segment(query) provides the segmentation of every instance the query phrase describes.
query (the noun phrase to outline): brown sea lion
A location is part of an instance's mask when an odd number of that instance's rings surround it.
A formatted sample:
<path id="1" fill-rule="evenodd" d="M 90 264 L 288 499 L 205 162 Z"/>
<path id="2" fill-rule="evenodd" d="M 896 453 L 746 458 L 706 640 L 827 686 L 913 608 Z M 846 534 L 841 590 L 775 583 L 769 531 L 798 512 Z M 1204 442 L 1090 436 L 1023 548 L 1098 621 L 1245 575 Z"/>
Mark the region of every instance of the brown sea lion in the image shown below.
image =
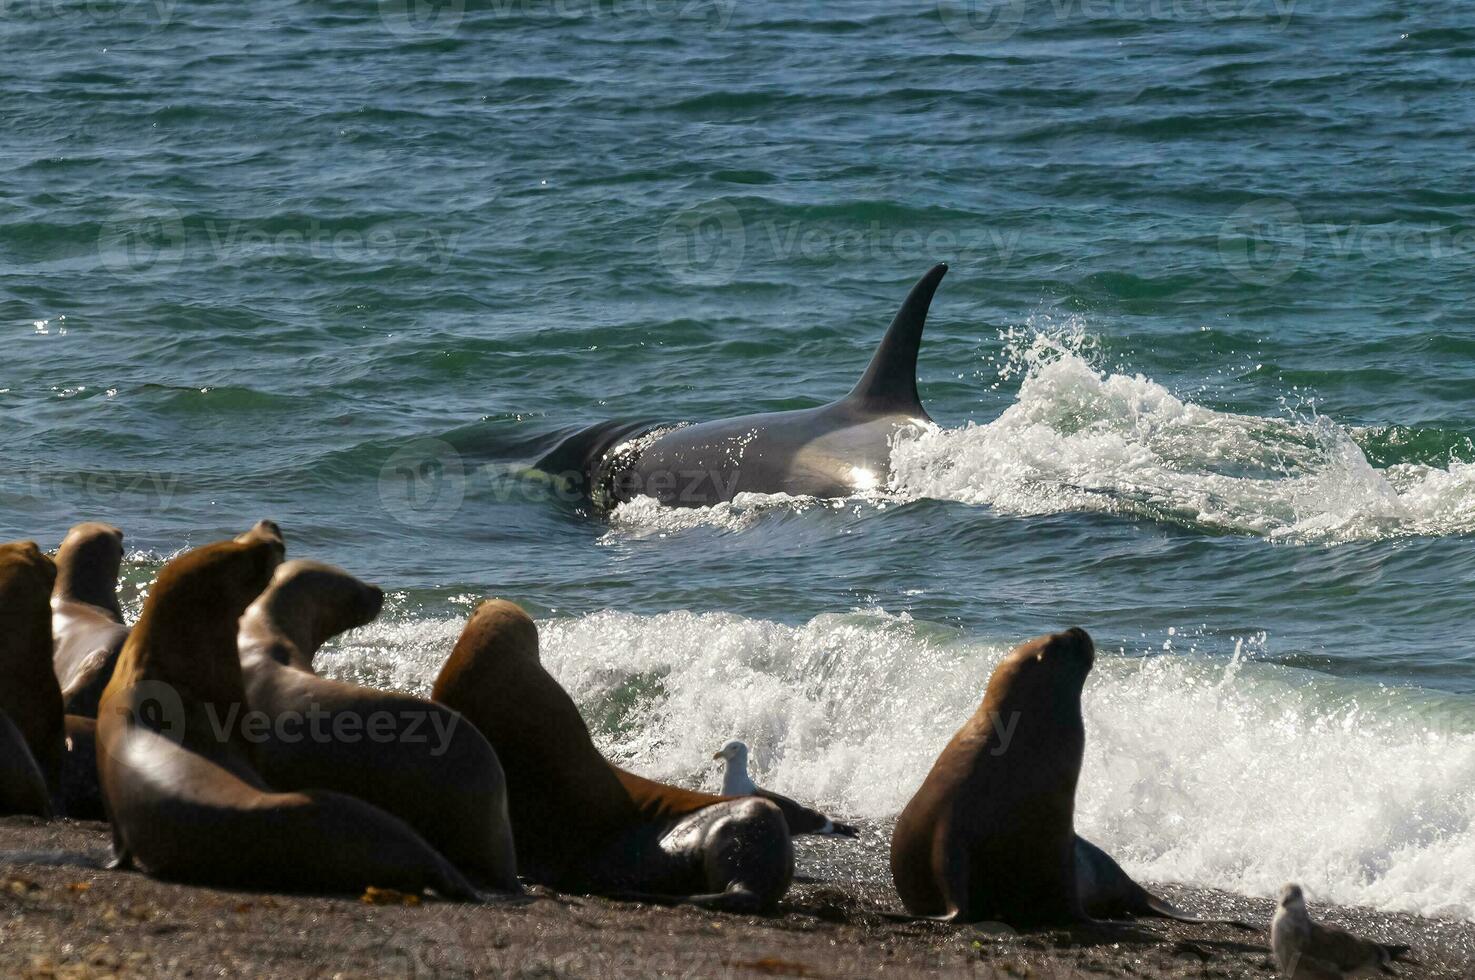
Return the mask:
<path id="1" fill-rule="evenodd" d="M 253 740 L 257 767 L 268 783 L 279 790 L 322 788 L 350 794 L 403 819 L 479 885 L 505 891 L 520 891 L 502 768 L 492 747 L 478 730 L 449 707 L 406 694 L 381 691 L 324 678 L 313 672 L 313 654 L 331 637 L 374 620 L 382 606 L 383 592 L 333 566 L 299 560 L 280 565 L 268 587 L 241 618 L 238 640 L 248 705 L 271 720 L 261 738 Z"/>
<path id="2" fill-rule="evenodd" d="M 31 541 L 0 544 L 0 813 L 20 813 L 51 817 L 61 785 L 64 732 L 61 692 L 52 669 L 49 598 L 56 575 L 56 565 Z"/>
<path id="3" fill-rule="evenodd" d="M 1075 792 L 1086 742 L 1079 695 L 1094 661 L 1094 645 L 1082 629 L 1037 638 L 1012 650 L 993 672 L 981 706 L 946 746 L 899 820 L 892 839 L 891 866 L 896 889 L 909 912 L 967 922 L 999 920 L 1018 926 L 1067 924 L 1088 919 L 1078 890 L 1073 822 Z"/>
<path id="4" fill-rule="evenodd" d="M 793 875 L 793 847 L 781 810 L 759 797 L 736 800 L 659 784 L 611 765 L 597 750 L 574 702 L 539 662 L 537 628 L 523 610 L 509 602 L 496 600 L 483 603 L 474 613 L 435 683 L 432 698 L 461 712 L 487 736 L 504 766 L 519 869 L 530 879 L 562 890 L 695 904 L 733 911 L 771 910 L 787 890 Z"/>
<path id="5" fill-rule="evenodd" d="M 64 709 L 69 714 L 95 718 L 100 700 L 128 634 L 115 591 L 123 553 L 123 534 L 119 529 L 103 523 L 90 522 L 75 525 L 64 538 L 56 555 L 57 577 L 51 600 L 55 671 L 63 692 Z"/>
<path id="6" fill-rule="evenodd" d="M 153 586 L 102 699 L 96 744 L 102 791 L 112 823 L 118 865 L 135 863 L 157 877 L 209 885 L 328 892 L 357 892 L 371 885 L 412 892 L 430 888 L 449 898 L 474 898 L 476 892 L 459 872 L 400 819 L 352 797 L 329 791 L 273 792 L 252 765 L 251 750 L 238 722 L 245 700 L 237 643 L 238 619 L 269 582 L 285 551 L 278 528 L 265 521 L 240 538 L 192 550 L 167 563 Z"/>
<path id="7" fill-rule="evenodd" d="M 1252 929 L 1238 920 L 1196 918 L 1142 888 L 1103 850 L 1073 832 L 1075 793 L 1085 742 L 1079 695 L 1094 661 L 1094 646 L 1088 634 L 1078 628 L 1035 639 L 1016 648 L 996 667 L 979 710 L 954 736 L 899 820 L 892 840 L 891 863 L 894 882 L 906 908 L 916 915 L 971 921 L 995 919 L 1023 926 L 1060 924 L 1132 916 L 1154 916 L 1196 923 L 1221 923 Z"/>
<path id="8" fill-rule="evenodd" d="M 123 532 L 108 524 L 88 521 L 71 527 L 56 555 L 57 577 L 51 598 L 54 669 L 62 690 L 66 731 L 60 800 L 62 812 L 76 819 L 105 819 L 97 772 L 94 740 L 98 705 L 128 634 L 115 590 L 123 554 Z"/>

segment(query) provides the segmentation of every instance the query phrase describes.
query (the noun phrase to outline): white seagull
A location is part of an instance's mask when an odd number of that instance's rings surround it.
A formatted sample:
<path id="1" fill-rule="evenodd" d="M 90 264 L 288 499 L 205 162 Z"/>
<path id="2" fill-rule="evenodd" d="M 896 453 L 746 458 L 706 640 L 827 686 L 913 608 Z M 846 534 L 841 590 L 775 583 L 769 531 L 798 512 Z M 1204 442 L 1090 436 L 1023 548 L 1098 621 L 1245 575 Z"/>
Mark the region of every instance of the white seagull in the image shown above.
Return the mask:
<path id="1" fill-rule="evenodd" d="M 1276 962 L 1285 977 L 1291 980 L 1346 980 L 1350 978 L 1375 976 L 1380 973 L 1397 975 L 1391 965 L 1409 951 L 1407 946 L 1382 944 L 1359 938 L 1340 928 L 1315 922 L 1309 916 L 1301 886 L 1288 882 L 1281 888 L 1278 908 L 1271 922 L 1271 949 Z"/>
<path id="2" fill-rule="evenodd" d="M 740 740 L 731 740 L 712 756 L 725 761 L 722 795 L 735 797 L 752 796 L 764 798 L 776 804 L 782 810 L 792 836 L 811 834 L 854 838 L 858 836 L 858 828 L 832 819 L 791 799 L 757 787 L 748 773 L 748 746 Z"/>

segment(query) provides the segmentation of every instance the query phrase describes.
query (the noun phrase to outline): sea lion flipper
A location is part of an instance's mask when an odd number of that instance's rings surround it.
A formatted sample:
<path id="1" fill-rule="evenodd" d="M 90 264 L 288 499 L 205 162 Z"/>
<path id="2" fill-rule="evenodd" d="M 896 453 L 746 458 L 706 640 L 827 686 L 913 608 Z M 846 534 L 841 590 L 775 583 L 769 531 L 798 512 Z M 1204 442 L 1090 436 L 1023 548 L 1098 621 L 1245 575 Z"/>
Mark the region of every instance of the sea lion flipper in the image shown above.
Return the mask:
<path id="1" fill-rule="evenodd" d="M 518 890 L 513 891 L 486 889 L 480 887 L 476 888 L 476 904 L 519 907 L 529 905 L 549 897 L 545 895 L 535 894 L 519 885 Z"/>
<path id="2" fill-rule="evenodd" d="M 133 857 L 130 851 L 119 842 L 115 840 L 110 858 L 104 865 L 105 870 L 132 871 L 136 869 Z"/>
<path id="3" fill-rule="evenodd" d="M 443 879 L 440 883 L 427 886 L 427 890 L 444 901 L 461 903 L 486 904 L 486 896 L 458 875 L 443 875 Z"/>
<path id="4" fill-rule="evenodd" d="M 29 814 L 49 819 L 55 814 L 55 807 L 42 769 L 35 759 L 21 730 L 0 709 L 0 814 Z"/>
<path id="5" fill-rule="evenodd" d="M 969 883 L 972 863 L 968 848 L 956 843 L 953 825 L 956 818 L 954 813 L 942 826 L 935 845 L 936 853 L 934 860 L 941 868 L 937 877 L 942 906 L 945 910 L 941 915 L 932 916 L 939 922 L 966 922 L 972 910 L 968 907 Z"/>
<path id="6" fill-rule="evenodd" d="M 1145 905 L 1148 912 L 1159 917 L 1192 924 L 1221 924 L 1247 931 L 1260 931 L 1257 927 L 1241 920 L 1234 919 L 1201 917 L 1181 910 L 1171 903 L 1148 892 Z"/>
<path id="7" fill-rule="evenodd" d="M 945 914 L 937 915 L 917 915 L 903 912 L 883 911 L 876 913 L 885 920 L 901 923 L 919 923 L 960 924 L 956 910 Z"/>
<path id="8" fill-rule="evenodd" d="M 1209 921 L 1178 908 L 1173 904 L 1150 893 L 1146 893 L 1145 905 L 1147 910 L 1160 917 L 1190 923 L 1202 923 Z"/>
<path id="9" fill-rule="evenodd" d="M 104 868 L 108 870 L 129 871 L 136 870 L 132 853 L 124 840 L 120 829 L 104 799 L 103 805 L 104 819 L 110 824 L 111 834 L 111 852 L 109 860 L 104 864 Z"/>
<path id="10" fill-rule="evenodd" d="M 667 906 L 687 905 L 708 910 L 737 914 L 757 914 L 770 910 L 761 896 L 748 888 L 734 887 L 722 892 L 687 895 L 679 895 L 633 891 L 611 892 L 606 896 L 615 900 Z"/>

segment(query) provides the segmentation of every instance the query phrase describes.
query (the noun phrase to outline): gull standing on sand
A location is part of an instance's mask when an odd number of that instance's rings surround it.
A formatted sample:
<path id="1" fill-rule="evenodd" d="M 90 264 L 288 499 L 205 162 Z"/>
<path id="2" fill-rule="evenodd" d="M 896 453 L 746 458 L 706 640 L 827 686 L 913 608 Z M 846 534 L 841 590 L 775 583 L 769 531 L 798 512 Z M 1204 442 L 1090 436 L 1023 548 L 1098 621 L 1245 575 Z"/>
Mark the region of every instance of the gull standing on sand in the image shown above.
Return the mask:
<path id="1" fill-rule="evenodd" d="M 1380 973 L 1397 975 L 1390 965 L 1408 951 L 1408 946 L 1386 945 L 1359 938 L 1337 927 L 1314 922 L 1309 916 L 1301 886 L 1288 882 L 1281 889 L 1278 908 L 1271 922 L 1271 949 L 1276 962 L 1285 977 L 1295 980 L 1343 980 L 1347 978 L 1375 976 Z"/>
<path id="2" fill-rule="evenodd" d="M 740 740 L 730 740 L 712 758 L 724 760 L 725 766 L 722 794 L 726 796 L 757 796 L 773 802 L 782 810 L 791 834 L 795 836 L 809 834 L 855 838 L 859 832 L 856 827 L 836 821 L 791 799 L 757 787 L 748 774 L 748 746 Z"/>

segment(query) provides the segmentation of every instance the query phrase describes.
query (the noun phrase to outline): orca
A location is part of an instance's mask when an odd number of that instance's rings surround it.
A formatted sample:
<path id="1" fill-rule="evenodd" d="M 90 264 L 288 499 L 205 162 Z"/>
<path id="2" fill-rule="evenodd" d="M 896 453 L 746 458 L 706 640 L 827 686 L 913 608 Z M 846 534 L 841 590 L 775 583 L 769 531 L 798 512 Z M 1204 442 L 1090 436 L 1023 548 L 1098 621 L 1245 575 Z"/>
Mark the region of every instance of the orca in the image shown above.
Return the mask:
<path id="1" fill-rule="evenodd" d="M 699 507 L 732 500 L 739 493 L 785 494 L 821 498 L 840 498 L 887 487 L 892 440 L 902 427 L 932 422 L 920 401 L 916 381 L 917 358 L 928 309 L 948 266 L 938 263 L 912 287 L 856 386 L 844 397 L 817 408 L 748 415 L 693 424 L 665 426 L 649 421 L 614 421 L 601 423 L 567 437 L 535 466 L 576 486 L 602 511 L 644 495 L 668 506 Z"/>

